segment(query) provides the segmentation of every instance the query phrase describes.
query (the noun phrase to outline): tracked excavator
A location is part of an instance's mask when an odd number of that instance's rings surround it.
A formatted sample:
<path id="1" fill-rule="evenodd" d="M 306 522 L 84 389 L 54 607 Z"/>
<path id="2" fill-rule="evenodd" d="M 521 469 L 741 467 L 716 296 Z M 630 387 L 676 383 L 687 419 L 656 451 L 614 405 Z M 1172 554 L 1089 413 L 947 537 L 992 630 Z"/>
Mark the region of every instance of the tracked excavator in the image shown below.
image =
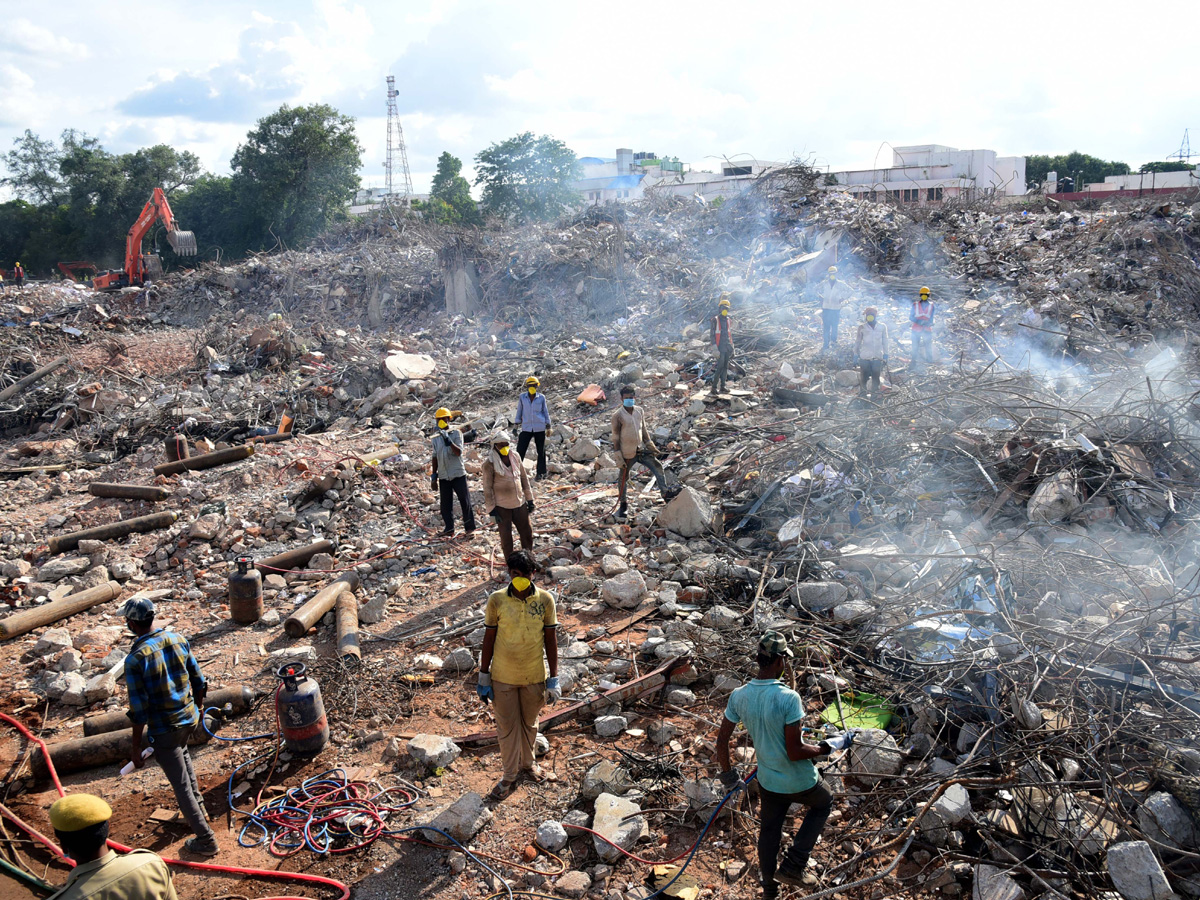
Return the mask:
<path id="1" fill-rule="evenodd" d="M 93 287 L 99 291 L 112 291 L 129 286 L 139 286 L 158 277 L 162 272 L 162 261 L 156 252 L 142 253 L 142 240 L 157 221 L 165 226 L 167 239 L 177 256 L 194 256 L 197 252 L 197 242 L 193 232 L 179 229 L 165 194 L 161 188 L 156 187 L 150 199 L 127 234 L 124 269 L 99 272 L 93 277 Z"/>

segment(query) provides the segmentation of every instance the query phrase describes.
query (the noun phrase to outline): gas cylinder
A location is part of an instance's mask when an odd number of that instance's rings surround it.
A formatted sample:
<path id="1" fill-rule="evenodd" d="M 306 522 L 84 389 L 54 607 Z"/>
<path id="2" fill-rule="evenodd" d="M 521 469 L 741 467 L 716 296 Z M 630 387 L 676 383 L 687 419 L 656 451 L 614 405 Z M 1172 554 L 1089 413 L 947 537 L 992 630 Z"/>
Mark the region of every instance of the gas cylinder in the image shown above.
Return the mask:
<path id="1" fill-rule="evenodd" d="M 284 682 L 276 697 L 276 706 L 285 745 L 292 753 L 312 754 L 319 751 L 328 743 L 329 729 L 319 687 L 316 682 L 307 676 L 306 666 L 299 663 L 288 663 L 277 669 L 277 676 Z"/>
<path id="2" fill-rule="evenodd" d="M 258 621 L 263 612 L 263 593 L 261 573 L 255 568 L 251 568 L 252 559 L 248 557 L 239 557 L 236 561 L 237 569 L 228 577 L 228 599 L 231 618 L 236 622 L 242 624 L 252 624 Z"/>
<path id="3" fill-rule="evenodd" d="M 187 438 L 172 428 L 167 437 L 165 443 L 165 451 L 167 460 L 172 462 L 189 458 L 190 454 Z"/>

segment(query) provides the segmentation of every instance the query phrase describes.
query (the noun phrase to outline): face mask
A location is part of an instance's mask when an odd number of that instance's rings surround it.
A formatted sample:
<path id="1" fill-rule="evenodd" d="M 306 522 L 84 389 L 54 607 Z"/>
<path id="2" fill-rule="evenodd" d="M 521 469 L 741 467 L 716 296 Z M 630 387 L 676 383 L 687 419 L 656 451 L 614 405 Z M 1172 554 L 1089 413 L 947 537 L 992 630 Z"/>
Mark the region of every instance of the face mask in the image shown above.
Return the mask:
<path id="1" fill-rule="evenodd" d="M 537 391 L 536 388 L 532 387 L 528 389 L 528 393 L 531 397 L 536 395 Z"/>
<path id="2" fill-rule="evenodd" d="M 873 316 L 867 316 L 865 321 L 869 324 L 873 324 L 875 321 L 875 317 Z"/>
<path id="3" fill-rule="evenodd" d="M 504 446 L 497 448 L 497 452 L 503 457 L 507 457 L 509 453 L 509 445 L 504 445 Z"/>
<path id="4" fill-rule="evenodd" d="M 832 282 L 837 280 L 836 279 L 836 274 L 831 274 L 828 276 L 828 280 Z"/>
<path id="5" fill-rule="evenodd" d="M 528 578 L 518 576 L 512 578 L 511 581 L 512 585 L 517 592 L 522 593 L 530 588 L 532 583 Z"/>
<path id="6" fill-rule="evenodd" d="M 624 398 L 623 401 L 623 407 L 630 409 L 634 408 L 635 404 L 635 400 L 632 398 Z"/>
<path id="7" fill-rule="evenodd" d="M 720 310 L 720 315 L 723 316 L 727 316 L 729 311 L 725 309 L 721 309 L 723 310 Z"/>
<path id="8" fill-rule="evenodd" d="M 447 429 L 449 424 L 447 420 L 438 420 L 437 425 L 439 429 Z"/>

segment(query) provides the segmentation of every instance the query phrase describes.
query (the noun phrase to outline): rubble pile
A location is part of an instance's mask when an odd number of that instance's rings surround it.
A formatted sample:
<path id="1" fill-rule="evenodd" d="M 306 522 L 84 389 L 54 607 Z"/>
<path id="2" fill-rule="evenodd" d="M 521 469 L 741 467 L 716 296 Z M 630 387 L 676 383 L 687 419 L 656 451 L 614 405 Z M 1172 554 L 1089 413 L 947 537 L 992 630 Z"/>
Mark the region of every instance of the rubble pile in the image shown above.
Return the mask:
<path id="1" fill-rule="evenodd" d="M 78 737 L 86 716 L 124 710 L 122 600 L 152 596 L 168 626 L 187 634 L 214 687 L 248 685 L 270 697 L 280 664 L 304 661 L 324 692 L 333 741 L 316 759 L 248 768 L 263 745 L 197 748 L 200 776 L 245 804 L 263 786 L 342 767 L 360 780 L 415 789 L 404 826 L 435 826 L 520 867 L 508 874 L 532 891 L 641 900 L 654 873 L 614 847 L 664 864 L 689 846 L 722 798 L 712 741 L 729 693 L 753 676 L 754 644 L 767 627 L 787 633 L 797 656 L 791 672 L 813 729 L 857 729 L 854 745 L 821 765 L 838 799 L 813 861 L 822 886 L 850 896 L 1200 896 L 1196 821 L 1200 813 L 1197 507 L 1200 455 L 1192 339 L 1162 326 L 1195 316 L 1195 211 L 1136 203 L 1100 212 L 950 207 L 926 217 L 816 189 L 812 171 L 798 166 L 723 204 L 668 197 L 516 230 L 452 231 L 388 216 L 356 224 L 310 248 L 172 275 L 151 289 L 98 296 L 66 284 L 3 294 L 3 390 L 65 355 L 67 360 L 1 402 L 0 590 L 11 613 L 45 619 L 0 643 L 0 697 L 53 744 Z M 507 580 L 494 528 L 447 541 L 428 478 L 433 409 L 453 409 L 478 517 L 485 434 L 513 426 L 516 392 L 535 373 L 552 408 L 548 476 L 534 482 L 536 581 L 556 594 L 562 703 L 548 709 L 537 753 L 554 777 L 492 810 L 481 801 L 498 774 L 490 711 L 475 698 L 485 596 Z M 751 799 L 738 798 L 696 853 L 697 895 L 757 896 Z M 639 467 L 630 478 L 628 522 L 614 519 L 620 464 L 609 426 L 620 385 L 631 384 L 679 493 L 665 501 Z M 877 305 L 894 341 L 883 396 L 861 397 L 845 338 L 867 304 Z M 808 283 L 836 262 L 854 292 L 837 349 L 821 354 Z M 938 362 L 908 372 L 907 302 L 926 283 L 939 303 Z M 302 560 L 263 567 L 263 614 L 251 625 L 233 620 L 228 587 L 239 556 L 262 561 L 303 550 Z M 707 317 L 721 292 L 732 294 L 736 352 L 728 392 L 713 393 Z M 460 854 L 437 858 L 446 896 L 498 889 Z M 477 310 L 446 312 L 446 272 L 470 262 L 478 282 Z M 97 767 L 98 786 L 171 805 L 151 767 L 123 782 Z M 275 728 L 269 702 L 224 727 L 247 735 Z M 26 768 L 12 769 L 34 820 L 44 787 Z M 389 867 L 383 840 L 346 857 Z M 62 604 L 90 590 L 105 598 L 61 617 Z M 342 618 L 347 590 L 357 614 L 350 644 Z M 734 758 L 749 772 L 754 752 L 742 736 Z M 15 767 L 25 748 L 6 738 L 0 748 Z M 101 485 L 163 489 L 124 497 Z M 309 618 L 300 615 L 319 594 L 330 602 Z"/>

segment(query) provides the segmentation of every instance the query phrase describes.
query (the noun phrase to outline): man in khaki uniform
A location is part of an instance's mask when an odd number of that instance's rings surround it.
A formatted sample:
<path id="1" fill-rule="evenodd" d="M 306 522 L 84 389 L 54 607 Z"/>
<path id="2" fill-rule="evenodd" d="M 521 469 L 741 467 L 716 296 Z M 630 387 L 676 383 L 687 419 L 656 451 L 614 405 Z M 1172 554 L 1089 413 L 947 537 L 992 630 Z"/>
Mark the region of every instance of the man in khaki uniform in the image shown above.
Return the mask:
<path id="1" fill-rule="evenodd" d="M 66 854 L 77 863 L 63 888 L 49 900 L 177 900 L 169 870 L 161 858 L 148 850 L 136 850 L 120 856 L 106 846 L 112 810 L 105 800 L 92 795 L 77 793 L 60 798 L 51 807 L 49 815 L 57 840 Z"/>
<path id="2" fill-rule="evenodd" d="M 554 703 L 561 699 L 556 636 L 557 620 L 553 595 L 533 585 L 534 560 L 528 552 L 516 552 L 506 560 L 511 580 L 508 587 L 489 595 L 485 611 L 485 635 L 481 653 L 477 692 L 484 702 L 494 701 L 494 710 L 503 767 L 503 777 L 488 796 L 489 801 L 497 802 L 512 794 L 520 778 L 540 782 L 548 778 L 535 763 L 534 752 L 539 714 L 546 702 Z"/>

